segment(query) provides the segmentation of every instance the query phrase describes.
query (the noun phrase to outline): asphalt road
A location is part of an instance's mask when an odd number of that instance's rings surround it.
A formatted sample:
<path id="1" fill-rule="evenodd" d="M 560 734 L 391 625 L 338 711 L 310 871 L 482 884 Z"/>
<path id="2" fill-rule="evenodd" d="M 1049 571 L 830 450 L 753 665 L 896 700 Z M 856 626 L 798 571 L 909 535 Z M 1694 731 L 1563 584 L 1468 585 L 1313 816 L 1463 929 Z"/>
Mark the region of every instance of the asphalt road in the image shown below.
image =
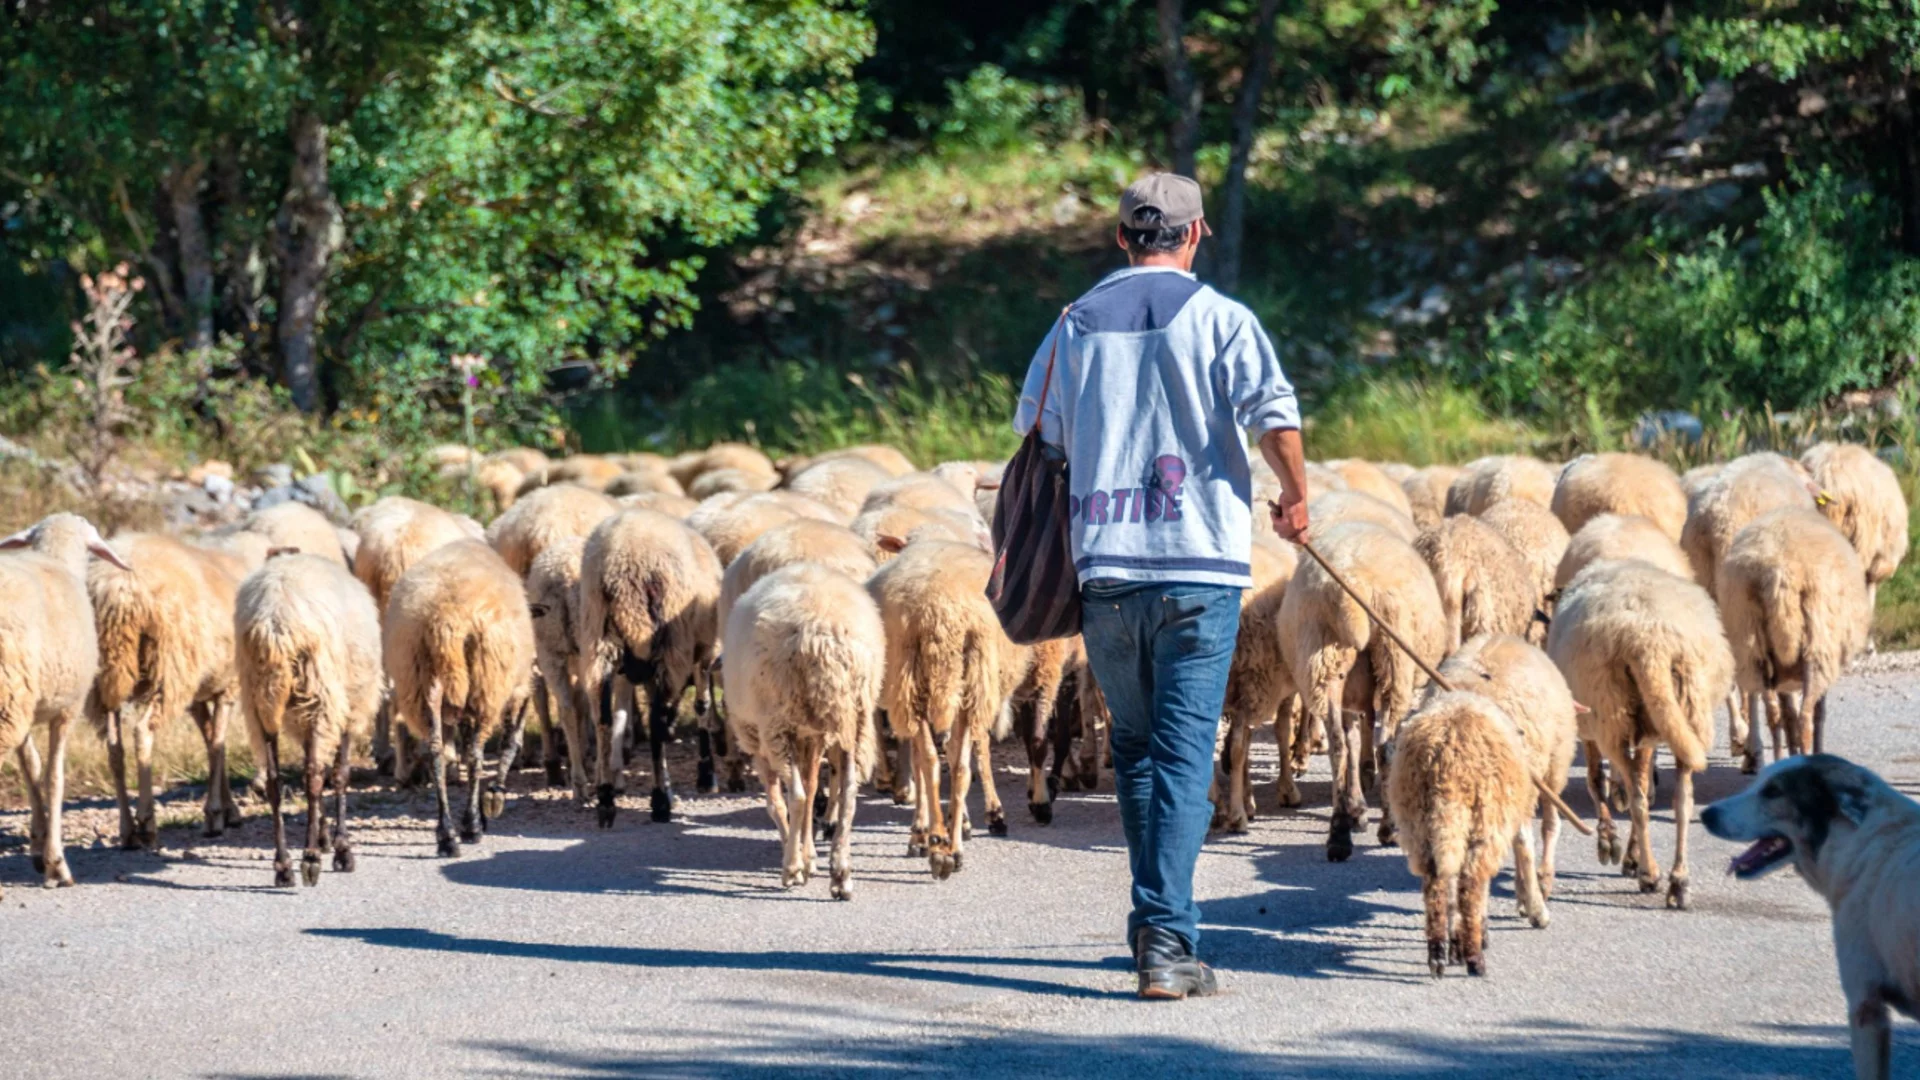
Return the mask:
<path id="1" fill-rule="evenodd" d="M 1127 881 L 1116 811 L 1109 793 L 1063 795 L 1052 827 L 1033 826 L 1003 757 L 1002 791 L 1014 813 L 1012 836 L 974 840 L 963 872 L 941 884 L 904 851 L 908 811 L 874 799 L 862 803 L 855 847 L 856 900 L 830 902 L 824 877 L 794 892 L 778 888 L 778 843 L 759 801 L 740 797 L 687 798 L 684 820 L 660 826 L 631 811 L 603 834 L 584 811 L 520 793 L 494 833 L 455 862 L 434 858 L 424 801 L 358 793 L 359 871 L 296 890 L 271 888 L 266 823 L 253 819 L 218 843 L 170 828 L 159 855 L 81 848 L 71 856 L 80 887 L 47 893 L 34 885 L 19 815 L 0 815 L 0 1077 L 262 1077 L 1099 1075 L 1218 1074 L 1408 1077 L 1486 1073 L 1504 1077 L 1850 1077 L 1825 905 L 1790 873 L 1742 884 L 1720 873 L 1733 849 L 1694 826 L 1694 910 L 1678 914 L 1595 860 L 1591 842 L 1566 831 L 1551 928 L 1534 931 L 1514 915 L 1509 876 L 1497 881 L 1487 978 L 1427 977 L 1415 882 L 1398 853 L 1365 844 L 1350 864 L 1324 862 L 1325 764 L 1306 787 L 1306 811 L 1263 815 L 1249 835 L 1211 841 L 1199 870 L 1205 954 L 1222 972 L 1224 996 L 1158 1005 L 1134 1001 L 1121 939 Z M 1836 691 L 1830 744 L 1911 792 L 1920 791 L 1920 673 L 1897 671 L 1851 676 Z M 1700 791 L 1703 803 L 1742 787 L 1723 739 Z M 1920 1031 L 1896 1026 L 1895 1074 L 1920 1077 Z M 79 832 L 112 825 L 98 807 L 73 816 Z M 1663 866 L 1673 844 L 1670 820 L 1654 834 Z M 1589 808 L 1578 782 L 1568 801 Z"/>

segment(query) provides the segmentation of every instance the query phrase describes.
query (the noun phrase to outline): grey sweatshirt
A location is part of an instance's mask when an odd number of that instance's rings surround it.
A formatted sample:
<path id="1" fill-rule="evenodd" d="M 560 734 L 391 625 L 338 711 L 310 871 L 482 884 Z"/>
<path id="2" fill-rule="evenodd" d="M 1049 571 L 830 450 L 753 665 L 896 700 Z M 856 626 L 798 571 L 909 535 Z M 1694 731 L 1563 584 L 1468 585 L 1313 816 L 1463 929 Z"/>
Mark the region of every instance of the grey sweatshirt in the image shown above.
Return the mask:
<path id="1" fill-rule="evenodd" d="M 1041 343 L 1026 378 L 1013 426 L 1022 436 L 1032 428 L 1055 337 L 1061 338 L 1041 428 L 1042 441 L 1065 452 L 1069 466 L 1073 551 L 1080 583 L 1101 579 L 1250 586 L 1251 472 L 1244 431 L 1256 435 L 1301 425 L 1297 400 L 1265 332 L 1250 311 L 1176 268 L 1140 267 L 1113 272 L 1076 302 Z"/>

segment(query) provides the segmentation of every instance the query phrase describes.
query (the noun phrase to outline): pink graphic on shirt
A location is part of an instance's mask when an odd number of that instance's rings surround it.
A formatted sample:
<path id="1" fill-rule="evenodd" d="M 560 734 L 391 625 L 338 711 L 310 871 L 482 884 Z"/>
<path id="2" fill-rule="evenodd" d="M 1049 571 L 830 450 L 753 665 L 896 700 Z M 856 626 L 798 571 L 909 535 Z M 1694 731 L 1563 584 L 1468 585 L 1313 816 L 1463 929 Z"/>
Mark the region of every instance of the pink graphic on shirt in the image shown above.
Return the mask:
<path id="1" fill-rule="evenodd" d="M 1125 487 L 1071 497 L 1069 514 L 1089 525 L 1128 525 L 1181 520 L 1181 500 L 1188 469 L 1183 459 L 1174 455 L 1160 455 L 1153 460 L 1150 471 L 1140 487 Z"/>

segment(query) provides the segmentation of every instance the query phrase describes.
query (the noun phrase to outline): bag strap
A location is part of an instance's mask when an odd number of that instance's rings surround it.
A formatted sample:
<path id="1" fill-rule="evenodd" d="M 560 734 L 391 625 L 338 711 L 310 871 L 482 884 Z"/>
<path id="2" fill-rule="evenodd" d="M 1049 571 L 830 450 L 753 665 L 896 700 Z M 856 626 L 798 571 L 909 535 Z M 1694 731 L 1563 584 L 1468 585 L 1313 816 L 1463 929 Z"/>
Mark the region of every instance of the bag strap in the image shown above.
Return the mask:
<path id="1" fill-rule="evenodd" d="M 1060 338 L 1064 332 L 1065 318 L 1073 306 L 1070 304 L 1062 309 L 1050 351 L 1048 365 L 1043 381 L 1043 387 L 1038 399 L 1035 422 L 1035 430 L 1041 429 L 1044 421 L 1044 408 L 1057 356 Z"/>

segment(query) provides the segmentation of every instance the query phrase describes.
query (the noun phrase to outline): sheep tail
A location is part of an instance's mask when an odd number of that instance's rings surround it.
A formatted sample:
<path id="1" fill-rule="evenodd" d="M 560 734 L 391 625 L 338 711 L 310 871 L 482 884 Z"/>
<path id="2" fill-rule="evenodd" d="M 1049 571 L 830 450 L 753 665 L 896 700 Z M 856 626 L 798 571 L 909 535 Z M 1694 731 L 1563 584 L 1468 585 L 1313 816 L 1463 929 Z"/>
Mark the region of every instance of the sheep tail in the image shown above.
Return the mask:
<path id="1" fill-rule="evenodd" d="M 1693 718 L 1700 715 L 1711 716 L 1712 703 L 1690 701 L 1694 681 L 1691 660 L 1683 650 L 1667 656 L 1653 655 L 1657 650 L 1637 650 L 1627 659 L 1628 666 L 1654 730 L 1664 737 L 1678 766 L 1692 772 L 1702 771 L 1706 766 L 1707 748 Z"/>

